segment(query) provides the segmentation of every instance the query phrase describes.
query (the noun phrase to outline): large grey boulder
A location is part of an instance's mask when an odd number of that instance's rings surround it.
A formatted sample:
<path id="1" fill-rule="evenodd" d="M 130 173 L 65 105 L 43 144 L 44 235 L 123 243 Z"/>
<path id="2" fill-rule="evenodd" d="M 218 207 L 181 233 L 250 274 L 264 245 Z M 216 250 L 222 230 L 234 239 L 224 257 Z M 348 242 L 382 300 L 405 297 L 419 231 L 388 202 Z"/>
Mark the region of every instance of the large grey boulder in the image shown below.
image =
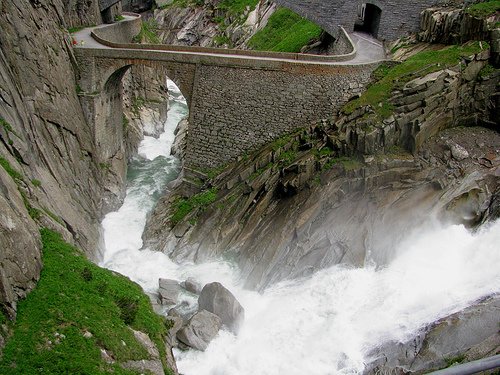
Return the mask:
<path id="1" fill-rule="evenodd" d="M 178 300 L 178 296 L 181 290 L 179 282 L 169 279 L 159 279 L 159 292 L 160 300 L 161 304 L 166 305 L 173 305 L 177 304 Z"/>
<path id="2" fill-rule="evenodd" d="M 237 334 L 244 320 L 244 309 L 237 300 L 232 293 L 221 284 L 216 282 L 205 285 L 200 294 L 198 301 L 199 309 L 203 309 L 212 312 L 221 318 L 223 324 L 233 333 Z"/>
<path id="3" fill-rule="evenodd" d="M 205 351 L 209 344 L 217 334 L 222 325 L 222 321 L 217 315 L 205 310 L 201 310 L 194 315 L 189 321 L 188 324 L 177 333 L 177 339 L 184 344 L 201 351 Z"/>
<path id="4" fill-rule="evenodd" d="M 185 280 L 185 281 L 181 283 L 181 287 L 182 287 L 187 291 L 191 293 L 199 295 L 202 289 L 200 283 L 195 279 L 191 277 L 190 277 Z"/>

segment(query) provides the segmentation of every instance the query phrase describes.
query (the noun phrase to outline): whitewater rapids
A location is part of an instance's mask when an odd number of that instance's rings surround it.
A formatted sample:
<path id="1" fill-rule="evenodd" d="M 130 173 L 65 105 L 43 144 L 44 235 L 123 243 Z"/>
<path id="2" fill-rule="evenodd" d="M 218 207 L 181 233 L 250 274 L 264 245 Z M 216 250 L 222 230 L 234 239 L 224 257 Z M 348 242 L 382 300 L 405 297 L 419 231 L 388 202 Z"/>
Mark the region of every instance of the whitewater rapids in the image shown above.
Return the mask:
<path id="1" fill-rule="evenodd" d="M 500 222 L 494 223 L 473 234 L 462 226 L 441 226 L 436 222 L 432 231 L 416 231 L 398 246 L 395 257 L 385 266 L 379 267 L 368 260 L 364 268 L 337 266 L 320 271 L 307 278 L 279 283 L 260 293 L 242 289 L 243 283 L 235 266 L 224 261 L 201 264 L 174 264 L 165 254 L 142 248 L 141 237 L 148 213 L 164 191 L 165 185 L 176 177 L 179 171 L 178 161 L 169 155 L 175 126 L 187 114 L 187 106 L 177 88 L 169 81 L 170 107 L 164 133 L 158 138 L 146 137 L 139 147 L 139 154 L 129 168 L 129 183 L 124 204 L 118 211 L 108 214 L 103 221 L 105 251 L 101 265 L 125 275 L 137 282 L 148 292 L 157 292 L 159 277 L 182 280 L 192 276 L 202 283 L 219 281 L 232 291 L 245 309 L 245 322 L 238 337 L 222 330 L 205 352 L 175 352 L 179 371 L 186 375 L 299 375 L 356 374 L 363 371 L 368 353 L 379 345 L 389 341 L 407 341 L 416 335 L 421 328 L 443 317 L 467 307 L 480 298 L 500 291 Z M 186 293 L 181 298 L 192 305 L 196 303 L 196 297 Z"/>

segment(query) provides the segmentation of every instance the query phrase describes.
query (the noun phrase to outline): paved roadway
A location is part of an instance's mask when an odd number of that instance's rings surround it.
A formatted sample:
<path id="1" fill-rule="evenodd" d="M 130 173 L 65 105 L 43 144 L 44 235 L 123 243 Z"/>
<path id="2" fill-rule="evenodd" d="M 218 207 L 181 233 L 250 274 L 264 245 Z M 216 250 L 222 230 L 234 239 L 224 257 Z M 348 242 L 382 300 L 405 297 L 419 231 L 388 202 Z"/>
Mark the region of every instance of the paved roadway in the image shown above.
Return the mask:
<path id="1" fill-rule="evenodd" d="M 357 49 L 357 54 L 353 59 L 345 61 L 335 61 L 295 60 L 287 58 L 254 56 L 248 55 L 236 55 L 229 53 L 225 53 L 223 48 L 215 54 L 211 53 L 184 51 L 164 51 L 173 54 L 190 54 L 210 56 L 220 56 L 237 59 L 246 59 L 267 60 L 319 65 L 357 65 L 371 63 L 381 61 L 385 59 L 385 54 L 383 44 L 368 34 L 358 32 L 354 32 L 349 34 Z M 86 28 L 71 35 L 77 44 L 75 46 L 79 48 L 114 49 L 114 48 L 103 45 L 96 41 L 91 35 L 91 31 L 98 28 L 110 26 L 108 25 L 100 25 L 93 28 Z M 125 16 L 125 20 L 134 19 L 132 16 Z"/>

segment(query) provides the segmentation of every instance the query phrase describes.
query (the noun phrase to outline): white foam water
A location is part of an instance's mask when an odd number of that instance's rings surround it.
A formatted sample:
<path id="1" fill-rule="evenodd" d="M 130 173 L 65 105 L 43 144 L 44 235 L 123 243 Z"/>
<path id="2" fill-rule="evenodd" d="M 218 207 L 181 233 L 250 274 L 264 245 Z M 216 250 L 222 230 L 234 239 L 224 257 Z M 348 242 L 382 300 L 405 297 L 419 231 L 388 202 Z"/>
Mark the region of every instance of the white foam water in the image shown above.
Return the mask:
<path id="1" fill-rule="evenodd" d="M 237 269 L 229 263 L 220 261 L 198 265 L 173 263 L 162 253 L 142 249 L 141 235 L 149 212 L 168 181 L 174 178 L 178 171 L 176 160 L 168 155 L 176 123 L 187 111 L 186 104 L 179 99 L 179 93 L 169 82 L 169 87 L 174 93 L 164 134 L 157 140 L 146 137 L 140 148 L 140 155 L 130 168 L 130 182 L 124 204 L 118 211 L 107 215 L 103 222 L 105 244 L 106 248 L 102 265 L 126 275 L 150 292 L 157 291 L 159 277 L 183 280 L 191 276 L 203 283 L 220 281 L 233 292 L 245 308 L 246 316 L 242 330 L 237 337 L 222 330 L 205 352 L 189 351 L 176 353 L 179 371 L 186 375 L 303 375 L 356 374 L 362 372 L 368 353 L 382 343 L 390 341 L 405 341 L 412 338 L 422 327 L 442 317 L 465 308 L 479 298 L 500 291 L 500 222 L 494 223 L 474 234 L 461 226 L 441 226 L 436 223 L 433 230 L 412 233 L 399 247 L 393 260 L 381 268 L 373 264 L 360 269 L 337 266 L 320 271 L 308 278 L 278 283 L 261 294 L 242 289 Z M 183 299 L 192 305 L 197 299 L 186 294 Z"/>

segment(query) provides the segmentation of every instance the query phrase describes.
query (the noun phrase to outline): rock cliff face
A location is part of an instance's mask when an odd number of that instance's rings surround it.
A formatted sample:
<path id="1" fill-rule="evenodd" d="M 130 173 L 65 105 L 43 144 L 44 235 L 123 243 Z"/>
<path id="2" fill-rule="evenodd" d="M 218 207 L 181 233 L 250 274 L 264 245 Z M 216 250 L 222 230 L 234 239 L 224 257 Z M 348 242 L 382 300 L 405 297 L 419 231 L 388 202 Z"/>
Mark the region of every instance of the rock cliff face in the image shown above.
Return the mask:
<path id="1" fill-rule="evenodd" d="M 246 43 L 254 33 L 264 27 L 276 8 L 275 4 L 269 1 L 260 0 L 254 9 L 247 8 L 241 13 L 234 13 L 218 8 L 219 1 L 215 0 L 206 1 L 200 6 L 190 6 L 182 7 L 174 5 L 155 11 L 154 17 L 158 24 L 160 31 L 160 39 L 166 44 L 173 44 L 214 47 L 246 48 Z"/>
<path id="2" fill-rule="evenodd" d="M 430 211 L 454 221 L 476 226 L 493 196 L 485 192 L 496 192 L 500 181 L 494 175 L 498 167 L 498 134 L 494 132 L 470 131 L 484 145 L 466 144 L 467 133 L 452 134 L 440 140 L 432 153 L 429 139 L 445 129 L 457 125 L 494 125 L 498 71 L 484 76 L 479 73 L 486 64 L 487 54 L 480 53 L 459 70 L 443 70 L 413 79 L 389 99 L 394 105 L 394 115 L 383 121 L 376 121 L 368 107 L 363 107 L 283 139 L 240 161 L 214 179 L 200 174 L 200 183 L 217 196 L 205 207 L 195 206 L 192 212 L 180 221 L 171 219 L 179 198 L 167 197 L 160 202 L 149 221 L 144 237 L 148 245 L 166 252 L 175 259 L 201 261 L 230 252 L 238 262 L 248 287 L 261 288 L 285 278 L 304 276 L 318 269 L 340 263 L 362 265 L 372 248 L 393 249 L 401 236 L 416 226 L 425 224 Z M 471 222 L 465 222 L 466 214 L 444 214 L 445 206 L 463 193 L 475 189 L 482 194 L 470 196 L 476 211 Z M 383 263 L 387 254 L 375 254 L 371 255 Z M 395 234 L 388 244 L 385 234 L 388 230 Z M 484 166 L 475 163 L 483 158 L 488 159 Z M 195 199 L 203 200 L 210 196 L 202 194 Z M 476 172 L 474 181 L 465 177 Z M 468 152 L 460 152 L 464 146 Z"/>
<path id="3" fill-rule="evenodd" d="M 465 9 L 457 9 L 456 7 L 444 8 L 430 8 L 422 12 L 421 21 L 421 31 L 418 35 L 419 40 L 425 42 L 451 44 L 460 44 L 470 40 L 487 40 L 489 37 L 489 30 L 488 23 L 494 22 L 495 16 L 490 20 L 482 18 L 478 18 L 466 13 Z"/>
<path id="4" fill-rule="evenodd" d="M 17 299 L 24 296 L 33 286 L 38 277 L 41 266 L 40 257 L 38 227 L 45 226 L 61 232 L 67 240 L 75 243 L 85 251 L 90 258 L 94 258 L 99 247 L 99 222 L 102 212 L 101 198 L 107 189 L 103 184 L 109 171 L 93 159 L 94 145 L 91 130 L 85 122 L 77 93 L 78 89 L 75 77 L 77 70 L 66 27 L 100 23 L 100 17 L 97 8 L 97 0 L 63 2 L 59 0 L 8 0 L 0 2 L 0 127 L 0 155 L 2 159 L 2 182 L 0 192 L 2 204 L 0 227 L 2 250 L 0 268 L 2 296 L 0 302 L 1 309 L 13 316 Z M 4 173 L 10 170 L 10 176 Z"/>

